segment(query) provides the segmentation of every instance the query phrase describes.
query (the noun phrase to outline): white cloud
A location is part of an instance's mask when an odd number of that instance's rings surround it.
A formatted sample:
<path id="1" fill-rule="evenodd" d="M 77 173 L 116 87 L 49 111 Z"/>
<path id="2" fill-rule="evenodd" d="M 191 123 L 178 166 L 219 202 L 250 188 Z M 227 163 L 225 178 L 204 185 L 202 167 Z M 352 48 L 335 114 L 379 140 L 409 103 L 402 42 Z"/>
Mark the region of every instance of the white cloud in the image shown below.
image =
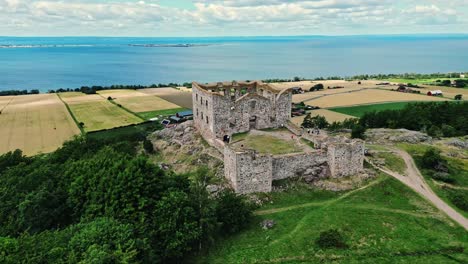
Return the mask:
<path id="1" fill-rule="evenodd" d="M 411 33 L 421 31 L 430 31 L 432 25 L 438 25 L 444 32 L 455 32 L 468 33 L 468 22 L 464 15 L 468 10 L 468 5 L 465 0 L 447 0 L 445 6 L 443 0 L 431 0 L 429 5 L 425 0 L 411 1 L 403 0 L 397 5 L 399 1 L 381 0 L 227 0 L 194 0 L 195 10 L 187 10 L 160 6 L 158 0 L 134 1 L 66 0 L 0 0 L 0 35 L 156 35 L 254 35 L 258 34 L 275 35 L 302 34 L 352 34 L 375 33 Z"/>

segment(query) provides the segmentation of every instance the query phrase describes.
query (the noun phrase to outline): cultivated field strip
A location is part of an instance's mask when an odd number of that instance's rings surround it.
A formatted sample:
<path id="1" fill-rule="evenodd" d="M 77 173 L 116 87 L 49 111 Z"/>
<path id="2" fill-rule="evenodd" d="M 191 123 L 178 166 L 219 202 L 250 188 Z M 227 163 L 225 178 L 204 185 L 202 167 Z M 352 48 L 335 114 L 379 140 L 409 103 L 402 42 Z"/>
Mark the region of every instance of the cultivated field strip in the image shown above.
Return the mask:
<path id="1" fill-rule="evenodd" d="M 340 113 L 325 109 L 321 109 L 317 110 L 314 110 L 310 112 L 312 117 L 317 116 L 324 116 L 329 123 L 335 122 L 341 122 L 345 120 L 346 119 L 354 118 L 356 117 Z M 293 117 L 291 121 L 295 124 L 299 126 L 301 126 L 304 120 L 305 116 L 304 114 L 303 116 L 301 116 Z"/>
<path id="2" fill-rule="evenodd" d="M 308 100 L 307 104 L 324 108 L 358 105 L 363 104 L 381 103 L 390 102 L 420 101 L 447 101 L 447 99 L 438 97 L 434 97 L 416 94 L 403 93 L 378 89 L 368 89 L 360 91 L 331 95 L 330 95 L 312 100 Z"/>
<path id="3" fill-rule="evenodd" d="M 173 88 L 150 88 L 146 89 L 138 90 L 141 92 L 149 95 L 153 95 L 184 108 L 191 109 L 193 108 L 192 101 L 192 94 L 190 90 L 188 89 L 181 89 L 181 90 Z"/>
<path id="4" fill-rule="evenodd" d="M 104 91 L 99 91 L 99 93 L 102 97 L 106 98 L 110 96 L 118 104 L 120 104 L 131 111 L 136 113 L 154 111 L 173 109 L 180 108 L 180 106 L 160 98 L 156 96 L 133 90 L 106 90 Z"/>
<path id="5" fill-rule="evenodd" d="M 45 153 L 53 151 L 59 147 L 66 141 L 70 139 L 74 136 L 81 133 L 67 110 L 65 106 L 55 94 L 46 94 L 42 95 L 31 95 L 17 96 L 4 108 L 0 117 L 0 154 L 17 149 L 22 149 L 26 155 L 33 155 L 41 152 Z"/>

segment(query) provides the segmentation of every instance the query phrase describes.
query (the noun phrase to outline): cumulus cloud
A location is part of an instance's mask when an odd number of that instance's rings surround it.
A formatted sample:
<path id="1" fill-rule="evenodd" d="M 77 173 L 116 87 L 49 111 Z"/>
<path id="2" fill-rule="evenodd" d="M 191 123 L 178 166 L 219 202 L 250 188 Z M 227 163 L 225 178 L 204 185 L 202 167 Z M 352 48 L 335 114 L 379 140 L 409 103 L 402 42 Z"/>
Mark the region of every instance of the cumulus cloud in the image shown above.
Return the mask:
<path id="1" fill-rule="evenodd" d="M 136 1 L 126 0 L 103 1 L 97 0 L 0 0 L 0 35 L 153 35 L 157 36 L 172 35 L 254 35 L 258 34 L 275 35 L 300 34 L 351 34 L 374 33 L 408 33 L 429 30 L 431 25 L 446 26 L 448 30 L 466 33 L 468 22 L 462 14 L 466 14 L 468 7 L 465 0 L 447 0 L 445 6 L 442 0 L 432 0 L 430 5 L 422 0 L 415 1 L 401 0 L 401 5 L 395 5 L 395 1 L 385 0 L 210 0 L 193 0 L 195 8 L 191 10 L 180 8 L 165 7 L 159 0 Z"/>

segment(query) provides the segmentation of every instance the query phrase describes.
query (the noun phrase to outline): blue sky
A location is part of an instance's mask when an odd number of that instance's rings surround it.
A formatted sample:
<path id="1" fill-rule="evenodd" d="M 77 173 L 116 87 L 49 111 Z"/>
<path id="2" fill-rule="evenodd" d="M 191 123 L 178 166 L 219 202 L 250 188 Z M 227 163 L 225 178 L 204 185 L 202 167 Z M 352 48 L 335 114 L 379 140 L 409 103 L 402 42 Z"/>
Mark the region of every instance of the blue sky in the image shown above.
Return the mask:
<path id="1" fill-rule="evenodd" d="M 0 35 L 9 36 L 209 36 L 286 35 L 348 35 L 365 34 L 468 33 L 468 0 L 147 0 L 143 1 L 123 0 L 0 0 Z"/>

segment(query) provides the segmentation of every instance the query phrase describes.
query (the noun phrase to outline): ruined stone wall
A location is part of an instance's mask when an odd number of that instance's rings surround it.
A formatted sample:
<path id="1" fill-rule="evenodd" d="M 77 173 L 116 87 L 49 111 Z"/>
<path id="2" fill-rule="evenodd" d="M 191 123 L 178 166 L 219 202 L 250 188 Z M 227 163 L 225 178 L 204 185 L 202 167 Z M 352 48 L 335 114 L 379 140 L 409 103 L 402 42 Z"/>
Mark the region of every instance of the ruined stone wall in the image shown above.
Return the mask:
<path id="1" fill-rule="evenodd" d="M 202 135 L 204 137 L 209 139 L 214 137 L 214 110 L 213 103 L 214 99 L 217 95 L 208 92 L 194 87 L 192 94 L 193 107 L 194 117 L 194 122 L 195 126 Z"/>
<path id="2" fill-rule="evenodd" d="M 343 142 L 339 142 L 329 143 L 327 147 L 327 157 L 330 170 L 331 174 L 331 177 L 336 178 L 353 175 L 358 173 L 363 170 L 364 156 L 364 142 L 361 140 L 352 140 L 354 141 Z"/>
<path id="3" fill-rule="evenodd" d="M 272 187 L 272 157 L 269 155 L 261 155 L 252 151 L 240 152 L 236 152 L 228 147 L 225 147 L 225 156 L 224 160 L 225 164 L 225 176 L 230 180 L 235 191 L 243 194 L 257 192 L 270 192 Z"/>
<path id="4" fill-rule="evenodd" d="M 272 179 L 275 180 L 298 177 L 301 176 L 309 169 L 322 165 L 327 162 L 327 153 L 324 151 L 315 151 L 317 152 L 308 153 L 290 154 L 286 155 L 274 156 L 272 165 L 273 169 Z"/>
<path id="5" fill-rule="evenodd" d="M 279 127 L 288 123 L 291 118 L 291 110 L 292 98 L 292 94 L 291 92 L 287 92 L 285 93 L 279 94 L 276 99 L 275 106 L 274 106 L 276 117 L 276 127 Z"/>

